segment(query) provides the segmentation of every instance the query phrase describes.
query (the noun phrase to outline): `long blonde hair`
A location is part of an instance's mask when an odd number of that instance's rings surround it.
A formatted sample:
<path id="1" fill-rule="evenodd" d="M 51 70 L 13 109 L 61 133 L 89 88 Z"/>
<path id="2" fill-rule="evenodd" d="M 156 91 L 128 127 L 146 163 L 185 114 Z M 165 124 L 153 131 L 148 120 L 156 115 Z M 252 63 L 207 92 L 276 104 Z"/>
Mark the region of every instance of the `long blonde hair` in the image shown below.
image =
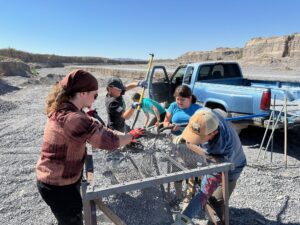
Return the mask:
<path id="1" fill-rule="evenodd" d="M 62 103 L 69 101 L 70 99 L 74 97 L 74 94 L 68 94 L 62 87 L 59 83 L 55 83 L 57 84 L 53 85 L 52 89 L 48 95 L 46 101 L 45 113 L 48 115 L 56 111 Z"/>

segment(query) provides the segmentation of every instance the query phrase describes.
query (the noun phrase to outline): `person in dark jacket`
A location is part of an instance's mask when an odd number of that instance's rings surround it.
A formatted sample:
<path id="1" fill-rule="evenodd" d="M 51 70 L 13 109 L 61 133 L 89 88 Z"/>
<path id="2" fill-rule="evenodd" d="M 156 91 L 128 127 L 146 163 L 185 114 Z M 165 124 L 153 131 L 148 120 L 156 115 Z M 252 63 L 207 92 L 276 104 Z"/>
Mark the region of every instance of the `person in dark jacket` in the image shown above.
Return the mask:
<path id="1" fill-rule="evenodd" d="M 141 87 L 146 88 L 147 86 L 147 81 L 142 81 L 130 83 L 125 86 L 120 78 L 116 77 L 113 77 L 108 80 L 107 85 L 107 93 L 105 101 L 106 109 L 108 115 L 108 119 L 107 126 L 112 129 L 122 132 L 126 132 L 130 128 L 125 124 L 125 120 L 128 120 L 133 114 L 139 103 L 133 103 L 126 111 L 126 106 L 124 100 L 122 96 L 127 91 L 137 87 Z"/>
<path id="2" fill-rule="evenodd" d="M 47 99 L 46 106 L 46 111 L 48 118 L 44 131 L 43 141 L 41 151 L 41 155 L 37 163 L 36 168 L 37 185 L 39 193 L 43 199 L 50 207 L 52 212 L 57 220 L 59 225 L 83 225 L 82 210 L 82 199 L 80 193 L 81 176 L 86 154 L 86 143 L 90 143 L 93 147 L 110 150 L 114 150 L 129 143 L 140 136 L 143 132 L 141 129 L 136 129 L 127 134 L 120 133 L 109 129 L 98 123 L 84 113 L 83 108 L 87 107 L 91 107 L 98 95 L 98 83 L 95 77 L 86 71 L 80 70 L 75 70 L 70 73 L 62 80 L 58 83 L 54 85 L 52 90 Z"/>

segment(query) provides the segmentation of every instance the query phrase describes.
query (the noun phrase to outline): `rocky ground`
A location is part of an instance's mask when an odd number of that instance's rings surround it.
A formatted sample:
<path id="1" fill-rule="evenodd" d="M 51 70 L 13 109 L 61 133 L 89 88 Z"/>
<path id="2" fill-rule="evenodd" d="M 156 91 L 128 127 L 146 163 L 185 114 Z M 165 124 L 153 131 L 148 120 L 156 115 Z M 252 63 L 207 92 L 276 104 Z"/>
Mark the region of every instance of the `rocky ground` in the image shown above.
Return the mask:
<path id="1" fill-rule="evenodd" d="M 37 191 L 35 183 L 35 165 L 40 153 L 40 149 L 46 117 L 43 113 L 44 102 L 51 85 L 67 73 L 67 68 L 40 69 L 38 77 L 29 78 L 13 76 L 0 79 L 0 181 L 1 185 L 0 198 L 0 224 L 46 225 L 55 224 L 55 220 L 48 207 L 42 200 Z M 265 159 L 262 158 L 262 153 L 258 159 L 259 147 L 264 131 L 255 127 L 243 131 L 240 135 L 247 158 L 248 164 L 244 171 L 230 200 L 230 224 L 235 225 L 248 224 L 263 224 L 274 225 L 285 224 L 293 225 L 300 224 L 300 151 L 299 128 L 288 132 L 288 168 L 284 168 L 283 141 L 283 135 L 280 131 L 275 133 L 273 154 L 267 151 Z M 171 207 L 162 197 L 159 186 L 110 197 L 104 200 L 116 213 L 130 225 L 146 225 L 171 224 L 175 215 L 179 211 L 178 207 Z M 98 74 L 97 77 L 102 87 L 99 92 L 99 97 L 95 103 L 99 113 L 106 120 L 103 104 L 105 93 L 104 85 L 107 79 Z M 96 170 L 102 166 L 107 166 L 104 157 L 107 153 L 103 151 L 94 153 Z M 98 219 L 98 224 L 113 224 L 100 213 Z M 205 224 L 206 220 L 203 214 L 193 221 L 197 224 Z M 127 103 L 133 92 L 126 94 Z M 141 115 L 138 127 L 143 124 Z M 124 79 L 125 83 L 130 82 L 130 79 Z M 132 123 L 131 119 L 128 124 Z"/>

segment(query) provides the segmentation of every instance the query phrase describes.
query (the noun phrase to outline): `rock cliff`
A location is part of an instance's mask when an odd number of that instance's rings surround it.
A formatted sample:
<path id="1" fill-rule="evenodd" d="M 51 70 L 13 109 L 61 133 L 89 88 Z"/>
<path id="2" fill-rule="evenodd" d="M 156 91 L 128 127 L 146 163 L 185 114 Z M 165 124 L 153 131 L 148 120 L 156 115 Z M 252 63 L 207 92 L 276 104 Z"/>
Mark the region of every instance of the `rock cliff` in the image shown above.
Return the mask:
<path id="1" fill-rule="evenodd" d="M 188 52 L 184 54 L 177 58 L 177 61 L 184 63 L 191 62 L 207 61 L 214 60 L 212 61 L 221 60 L 236 60 L 241 58 L 243 49 L 241 48 L 218 48 L 213 51 L 196 51 Z"/>
<path id="2" fill-rule="evenodd" d="M 293 58 L 297 58 L 300 59 L 300 33 L 292 35 L 290 35 L 290 37 L 289 35 L 290 39 L 288 42 L 288 54 L 290 55 L 287 55 Z"/>
<path id="3" fill-rule="evenodd" d="M 295 34 L 283 36 L 276 37 L 262 38 L 261 37 L 252 39 L 245 44 L 244 48 L 218 48 L 212 51 L 198 51 L 188 52 L 184 54 L 177 58 L 177 61 L 184 63 L 202 61 L 215 60 L 239 60 L 243 63 L 247 63 L 249 64 L 253 63 L 258 65 L 261 64 L 278 64 L 282 63 L 285 65 L 289 65 L 300 67 L 300 33 L 295 33 Z"/>
<path id="4" fill-rule="evenodd" d="M 278 37 L 264 38 L 254 38 L 247 42 L 243 50 L 243 59 L 271 58 L 275 58 L 279 59 L 284 57 L 299 58 L 300 56 L 300 34 L 294 34 L 292 35 L 282 36 Z"/>

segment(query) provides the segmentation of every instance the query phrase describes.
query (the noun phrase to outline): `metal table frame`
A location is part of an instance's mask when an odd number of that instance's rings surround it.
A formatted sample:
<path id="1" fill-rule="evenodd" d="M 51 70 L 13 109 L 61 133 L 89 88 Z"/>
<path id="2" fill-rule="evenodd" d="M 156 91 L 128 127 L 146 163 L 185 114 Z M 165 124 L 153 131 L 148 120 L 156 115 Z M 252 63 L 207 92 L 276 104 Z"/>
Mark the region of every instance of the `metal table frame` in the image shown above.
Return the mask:
<path id="1" fill-rule="evenodd" d="M 108 196 L 141 189 L 149 187 L 155 186 L 186 179 L 197 177 L 208 174 L 220 172 L 222 173 L 222 181 L 224 204 L 224 214 L 225 224 L 229 225 L 229 208 L 228 204 L 229 200 L 228 185 L 228 172 L 231 168 L 232 164 L 228 162 L 221 163 L 203 167 L 182 171 L 145 178 L 119 184 L 115 184 L 108 187 L 99 188 L 95 190 L 90 186 L 88 181 L 82 181 L 82 194 L 85 225 L 97 225 L 96 212 L 96 206 L 114 223 L 118 225 L 126 225 L 126 223 L 119 218 L 112 210 L 105 206 L 101 199 Z M 92 176 L 91 170 L 87 170 L 87 180 L 91 179 L 90 176 Z M 91 157 L 87 157 L 91 160 Z"/>

